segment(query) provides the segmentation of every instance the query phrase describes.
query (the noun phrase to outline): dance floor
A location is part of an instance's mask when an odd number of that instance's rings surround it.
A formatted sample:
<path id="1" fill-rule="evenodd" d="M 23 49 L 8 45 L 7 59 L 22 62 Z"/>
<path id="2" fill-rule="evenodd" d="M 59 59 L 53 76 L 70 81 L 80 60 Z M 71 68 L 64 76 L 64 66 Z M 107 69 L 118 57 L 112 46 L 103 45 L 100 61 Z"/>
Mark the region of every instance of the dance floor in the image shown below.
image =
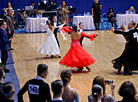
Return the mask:
<path id="1" fill-rule="evenodd" d="M 41 44 L 44 40 L 47 34 L 43 33 L 35 34 L 30 34 L 14 35 L 14 40 L 13 38 L 12 47 L 16 50 L 12 51 L 13 59 L 15 64 L 14 65 L 17 75 L 19 79 L 20 87 L 21 87 L 25 84 L 27 80 L 34 78 L 36 74 L 37 65 L 41 63 L 47 64 L 49 67 L 49 73 L 48 78 L 44 80 L 51 86 L 51 82 L 57 79 L 60 79 L 60 74 L 62 70 L 67 69 L 72 71 L 72 79 L 70 84 L 73 88 L 77 88 L 79 92 L 81 100 L 81 102 L 87 102 L 88 100 L 87 98 L 90 93 L 91 95 L 92 82 L 94 77 L 98 75 L 104 76 L 103 77 L 107 80 L 112 80 L 116 83 L 116 87 L 115 91 L 117 100 L 119 100 L 122 98 L 118 95 L 118 91 L 121 84 L 125 81 L 129 81 L 133 82 L 137 90 L 138 90 L 138 82 L 137 84 L 138 77 L 138 73 L 136 70 L 132 76 L 125 76 L 116 74 L 117 70 L 113 69 L 112 65 L 111 60 L 119 56 L 120 56 L 124 49 L 125 45 L 125 40 L 122 35 L 116 35 L 110 31 L 89 31 L 84 33 L 90 34 L 95 33 L 99 33 L 99 36 L 92 42 L 87 38 L 86 37 L 83 41 L 83 47 L 88 53 L 92 55 L 92 57 L 97 61 L 92 65 L 90 66 L 91 70 L 89 73 L 85 68 L 82 73 L 76 73 L 77 69 L 75 68 L 67 68 L 64 66 L 59 65 L 59 61 L 62 60 L 58 58 L 53 58 L 45 59 L 45 55 L 39 54 L 36 50 Z M 63 58 L 69 49 L 71 44 L 71 40 L 69 35 L 66 35 L 67 40 L 63 42 L 63 39 L 60 33 L 58 35 L 59 42 L 61 47 L 60 48 L 62 58 Z M 107 94 L 111 94 L 111 89 L 109 85 L 107 85 L 106 88 L 106 92 Z M 29 98 L 27 92 L 24 96 L 24 98 L 25 102 L 29 102 Z"/>

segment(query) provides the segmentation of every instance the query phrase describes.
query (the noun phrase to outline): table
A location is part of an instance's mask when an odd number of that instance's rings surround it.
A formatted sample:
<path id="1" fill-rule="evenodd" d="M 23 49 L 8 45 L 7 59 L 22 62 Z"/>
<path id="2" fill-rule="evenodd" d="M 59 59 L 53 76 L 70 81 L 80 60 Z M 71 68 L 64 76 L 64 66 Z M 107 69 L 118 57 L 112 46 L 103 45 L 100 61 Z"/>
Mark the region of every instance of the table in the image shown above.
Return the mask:
<path id="1" fill-rule="evenodd" d="M 40 23 L 47 23 L 45 22 L 49 19 L 47 18 L 28 18 L 27 17 L 26 22 L 25 28 L 27 33 L 32 32 L 42 32 L 42 27 L 41 29 Z"/>
<path id="2" fill-rule="evenodd" d="M 94 21 L 92 16 L 74 16 L 73 19 L 73 24 L 77 24 L 75 25 L 79 26 L 79 23 L 82 22 L 84 23 L 84 29 L 86 30 L 90 30 L 95 29 Z"/>
<path id="3" fill-rule="evenodd" d="M 128 22 L 135 21 L 137 24 L 138 22 L 138 14 L 117 14 L 116 17 L 116 21 L 118 22 L 116 22 L 118 26 L 119 29 L 122 25 L 128 25 L 130 23 Z"/>

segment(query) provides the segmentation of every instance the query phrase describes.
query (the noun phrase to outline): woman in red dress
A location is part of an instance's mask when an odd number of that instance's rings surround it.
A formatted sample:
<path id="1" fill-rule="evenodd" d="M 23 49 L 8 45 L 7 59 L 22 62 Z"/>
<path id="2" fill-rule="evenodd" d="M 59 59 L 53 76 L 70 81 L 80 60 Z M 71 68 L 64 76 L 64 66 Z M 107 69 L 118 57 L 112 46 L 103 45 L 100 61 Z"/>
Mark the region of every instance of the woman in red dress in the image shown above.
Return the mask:
<path id="1" fill-rule="evenodd" d="M 94 34 L 88 35 L 82 32 L 80 32 L 82 33 L 78 32 L 77 26 L 75 25 L 72 26 L 73 30 L 72 30 L 68 27 L 64 27 L 60 30 L 67 32 L 69 32 L 71 35 L 72 43 L 71 41 L 71 46 L 68 52 L 67 53 L 59 63 L 62 65 L 64 65 L 68 67 L 76 67 L 78 68 L 78 72 L 81 72 L 81 68 L 84 67 L 85 67 L 89 70 L 87 71 L 90 71 L 90 68 L 88 66 L 94 63 L 95 61 L 90 54 L 85 51 L 81 46 L 79 41 L 81 37 L 82 36 L 89 37 L 92 42 L 97 35 L 98 37 L 98 34 Z"/>

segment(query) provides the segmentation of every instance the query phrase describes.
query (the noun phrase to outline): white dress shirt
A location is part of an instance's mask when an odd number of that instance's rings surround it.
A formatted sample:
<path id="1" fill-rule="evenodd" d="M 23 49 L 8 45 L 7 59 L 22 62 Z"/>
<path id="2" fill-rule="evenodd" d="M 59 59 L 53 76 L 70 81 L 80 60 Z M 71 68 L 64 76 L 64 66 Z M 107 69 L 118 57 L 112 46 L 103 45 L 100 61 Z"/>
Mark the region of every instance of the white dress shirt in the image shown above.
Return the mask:
<path id="1" fill-rule="evenodd" d="M 58 24 L 54 22 L 54 27 L 58 26 L 56 25 Z"/>

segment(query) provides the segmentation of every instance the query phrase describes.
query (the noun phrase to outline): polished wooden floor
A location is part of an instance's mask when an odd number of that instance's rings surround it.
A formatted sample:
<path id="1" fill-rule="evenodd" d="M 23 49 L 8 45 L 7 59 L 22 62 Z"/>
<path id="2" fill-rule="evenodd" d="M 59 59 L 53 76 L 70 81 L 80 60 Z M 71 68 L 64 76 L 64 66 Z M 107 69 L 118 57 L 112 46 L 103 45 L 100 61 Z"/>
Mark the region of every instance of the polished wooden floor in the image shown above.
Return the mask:
<path id="1" fill-rule="evenodd" d="M 59 63 L 60 59 L 58 58 L 49 59 L 45 59 L 45 55 L 39 54 L 36 50 L 41 44 L 44 40 L 46 36 L 46 34 L 44 33 L 40 34 L 33 33 L 35 34 L 30 34 L 14 35 L 14 40 L 13 38 L 12 47 L 16 50 L 12 51 L 13 57 L 15 63 L 14 65 L 18 78 L 19 78 L 20 86 L 21 87 L 25 84 L 27 80 L 34 78 L 36 75 L 36 69 L 38 64 L 43 63 L 48 65 L 49 67 L 49 74 L 46 80 L 45 81 L 51 86 L 51 82 L 57 79 L 60 79 L 60 72 L 65 69 L 67 69 L 72 70 L 73 74 L 72 75 L 71 86 L 78 89 L 80 96 L 82 102 L 87 102 L 87 98 L 90 93 L 91 95 L 91 90 L 93 78 L 98 75 L 104 76 L 103 77 L 107 80 L 111 80 L 115 81 L 116 85 L 116 89 L 115 91 L 117 100 L 119 100 L 122 98 L 118 95 L 118 91 L 121 84 L 125 81 L 129 81 L 133 82 L 137 90 L 138 90 L 138 81 L 137 83 L 138 77 L 138 72 L 135 72 L 135 74 L 131 76 L 127 76 L 119 75 L 116 74 L 117 70 L 113 69 L 111 62 L 111 60 L 121 55 L 125 45 L 125 41 L 122 35 L 116 35 L 114 34 L 110 31 L 99 31 L 93 32 L 95 31 L 90 31 L 85 33 L 88 33 L 86 34 L 99 33 L 99 36 L 92 43 L 89 39 L 85 38 L 83 41 L 83 47 L 88 53 L 92 55 L 92 57 L 97 61 L 92 65 L 89 67 L 92 69 L 91 72 L 87 72 L 86 68 L 82 73 L 76 73 L 77 69 L 67 68 L 63 66 L 59 65 Z M 70 37 L 66 34 L 67 41 L 63 41 L 62 37 L 59 32 L 58 37 L 61 46 L 60 49 L 62 58 L 65 54 L 66 54 L 70 47 L 71 42 Z M 106 87 L 106 92 L 107 94 L 111 94 L 110 86 L 108 84 Z M 29 100 L 27 93 L 24 96 L 24 98 L 25 102 L 28 102 Z"/>

